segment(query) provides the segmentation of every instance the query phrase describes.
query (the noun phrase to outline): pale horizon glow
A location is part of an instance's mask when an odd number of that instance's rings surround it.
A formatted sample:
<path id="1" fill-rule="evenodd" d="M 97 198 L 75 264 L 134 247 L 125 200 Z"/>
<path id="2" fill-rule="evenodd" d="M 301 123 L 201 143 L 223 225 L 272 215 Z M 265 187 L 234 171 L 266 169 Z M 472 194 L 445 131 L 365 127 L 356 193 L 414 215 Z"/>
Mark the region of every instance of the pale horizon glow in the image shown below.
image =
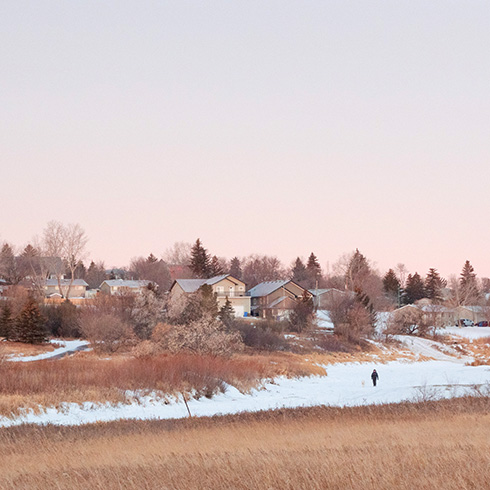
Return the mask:
<path id="1" fill-rule="evenodd" d="M 88 232 L 90 258 L 115 266 L 127 265 L 133 256 L 160 255 L 176 241 L 194 242 L 198 236 L 213 255 L 229 257 L 260 253 L 276 255 L 287 265 L 296 257 L 316 253 L 324 269 L 357 247 L 383 272 L 400 262 L 423 275 L 433 266 L 445 277 L 460 273 L 465 260 L 470 260 L 479 277 L 490 277 L 490 230 L 485 216 L 490 204 L 490 96 L 490 66 L 488 62 L 490 3 L 481 1 L 311 1 L 303 2 L 279 1 L 147 1 L 68 2 L 7 0 L 0 5 L 1 76 L 0 103 L 0 165 L 2 177 L 0 239 L 23 247 L 52 220 L 79 223 Z"/>

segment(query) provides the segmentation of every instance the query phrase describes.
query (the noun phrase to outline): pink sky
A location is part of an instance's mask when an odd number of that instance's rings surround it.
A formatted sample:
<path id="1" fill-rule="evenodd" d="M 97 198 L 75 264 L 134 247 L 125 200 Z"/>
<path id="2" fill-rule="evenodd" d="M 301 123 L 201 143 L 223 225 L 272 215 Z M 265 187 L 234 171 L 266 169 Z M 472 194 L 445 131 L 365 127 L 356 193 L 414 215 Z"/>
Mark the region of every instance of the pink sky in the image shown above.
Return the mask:
<path id="1" fill-rule="evenodd" d="M 488 213 L 490 202 L 490 96 L 490 66 L 488 62 L 490 3 L 479 1 L 460 2 L 410 0 L 396 2 L 306 1 L 124 2 L 25 2 L 11 0 L 0 5 L 1 78 L 0 101 L 0 161 L 2 181 L 0 239 L 23 245 L 52 219 L 79 223 L 88 231 L 90 256 L 112 265 L 126 265 L 133 256 L 161 253 L 175 241 L 194 241 L 199 236 L 212 253 L 229 257 L 256 252 L 277 255 L 287 264 L 298 255 L 318 254 L 324 268 L 357 247 L 383 270 L 402 262 L 413 272 L 435 267 L 443 274 L 459 273 L 466 258 L 472 262 L 479 276 L 490 276 Z"/>

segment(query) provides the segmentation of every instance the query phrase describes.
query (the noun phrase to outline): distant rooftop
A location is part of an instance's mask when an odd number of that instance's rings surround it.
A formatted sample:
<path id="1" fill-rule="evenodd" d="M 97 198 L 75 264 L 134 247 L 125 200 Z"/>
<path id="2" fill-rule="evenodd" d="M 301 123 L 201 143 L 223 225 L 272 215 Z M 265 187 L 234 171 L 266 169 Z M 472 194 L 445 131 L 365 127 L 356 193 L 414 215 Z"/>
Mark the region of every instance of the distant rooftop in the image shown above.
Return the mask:
<path id="1" fill-rule="evenodd" d="M 82 279 L 74 279 L 72 283 L 70 284 L 73 286 L 83 286 L 87 287 L 88 285 L 89 284 Z M 45 284 L 47 286 L 58 286 L 58 280 L 56 279 L 46 279 Z M 61 279 L 60 282 L 61 286 L 69 286 L 71 281 L 70 279 Z"/>
<path id="2" fill-rule="evenodd" d="M 197 291 L 201 287 L 206 284 L 208 285 L 212 285 L 230 276 L 229 274 L 222 274 L 224 275 L 215 276 L 211 278 L 205 279 L 177 279 L 176 282 L 180 285 L 184 292 L 188 293 L 192 293 Z"/>
<path id="3" fill-rule="evenodd" d="M 105 280 L 102 284 L 106 284 L 111 287 L 125 287 L 129 288 L 136 289 L 143 287 L 146 287 L 152 282 L 148 280 L 131 280 L 115 279 L 113 280 Z"/>
<path id="4" fill-rule="evenodd" d="M 269 281 L 263 282 L 250 289 L 249 292 L 252 297 L 259 297 L 266 296 L 270 294 L 280 288 L 292 281 L 289 280 L 279 280 L 275 281 Z"/>

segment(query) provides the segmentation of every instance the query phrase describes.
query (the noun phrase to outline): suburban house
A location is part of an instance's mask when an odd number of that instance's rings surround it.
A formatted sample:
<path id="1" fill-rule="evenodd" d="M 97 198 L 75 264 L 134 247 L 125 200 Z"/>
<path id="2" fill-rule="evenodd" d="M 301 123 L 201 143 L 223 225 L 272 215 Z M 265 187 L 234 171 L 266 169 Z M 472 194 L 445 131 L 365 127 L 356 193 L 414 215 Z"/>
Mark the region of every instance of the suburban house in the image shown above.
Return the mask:
<path id="1" fill-rule="evenodd" d="M 113 295 L 130 293 L 141 294 L 144 289 L 148 287 L 151 281 L 145 280 L 132 280 L 115 279 L 111 280 L 105 280 L 100 286 L 100 293 L 105 294 Z"/>
<path id="2" fill-rule="evenodd" d="M 85 298 L 88 285 L 83 279 L 73 279 L 73 282 L 69 279 L 61 279 L 59 283 L 55 277 L 50 279 L 46 279 L 44 283 L 44 292 L 46 297 L 49 298 L 62 297 L 71 299 L 72 298 Z M 61 291 L 59 290 L 61 285 Z"/>
<path id="3" fill-rule="evenodd" d="M 250 315 L 251 307 L 250 297 L 246 290 L 246 285 L 243 281 L 239 280 L 228 274 L 224 274 L 207 279 L 176 279 L 173 284 L 170 290 L 170 294 L 172 298 L 177 298 L 182 295 L 196 292 L 204 285 L 208 285 L 212 287 L 213 293 L 215 293 L 217 298 L 218 306 L 221 307 L 225 304 L 227 297 L 230 302 L 235 312 L 235 317 L 242 317 Z"/>
<path id="4" fill-rule="evenodd" d="M 474 306 L 460 306 L 456 308 L 456 317 L 454 323 L 458 323 L 460 319 L 467 319 L 477 323 L 481 321 L 488 321 L 489 319 L 490 307 Z"/>
<path id="5" fill-rule="evenodd" d="M 309 293 L 313 296 L 314 303 L 317 308 L 321 310 L 329 310 L 331 306 L 336 304 L 339 301 L 344 298 L 348 295 L 354 295 L 354 293 L 350 291 L 344 291 L 334 288 L 329 288 L 325 289 L 309 289 Z"/>
<path id="6" fill-rule="evenodd" d="M 304 295 L 312 295 L 307 290 L 291 280 L 280 280 L 276 281 L 269 281 L 261 283 L 249 290 L 251 301 L 252 315 L 257 317 L 268 318 L 282 318 L 287 317 L 298 301 L 302 299 Z"/>

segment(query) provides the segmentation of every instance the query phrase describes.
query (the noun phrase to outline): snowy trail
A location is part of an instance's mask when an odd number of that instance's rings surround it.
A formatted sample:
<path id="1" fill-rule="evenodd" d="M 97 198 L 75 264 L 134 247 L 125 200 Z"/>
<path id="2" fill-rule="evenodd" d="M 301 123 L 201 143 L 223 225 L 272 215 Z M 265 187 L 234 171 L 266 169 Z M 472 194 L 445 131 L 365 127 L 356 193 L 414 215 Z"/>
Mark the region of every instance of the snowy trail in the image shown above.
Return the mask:
<path id="1" fill-rule="evenodd" d="M 85 350 L 88 348 L 89 342 L 84 340 L 75 340 L 69 341 L 55 340 L 50 341 L 56 344 L 61 344 L 62 346 L 50 352 L 40 354 L 33 356 L 23 356 L 11 357 L 7 359 L 10 362 L 28 362 L 51 359 L 52 360 L 61 358 L 67 355 L 81 350 Z"/>
<path id="2" fill-rule="evenodd" d="M 243 394 L 230 385 L 225 393 L 209 399 L 204 398 L 189 401 L 189 407 L 193 416 L 210 416 L 248 411 L 256 411 L 287 407 L 292 408 L 317 405 L 350 406 L 400 402 L 431 398 L 447 398 L 474 393 L 474 386 L 490 386 L 490 366 L 471 367 L 452 360 L 446 361 L 408 362 L 396 361 L 384 364 L 376 363 L 364 363 L 325 365 L 328 375 L 293 379 L 279 378 L 248 394 Z M 144 396 L 137 402 L 114 406 L 86 403 L 82 405 L 64 403 L 59 409 L 50 408 L 40 414 L 26 413 L 13 419 L 0 417 L 0 428 L 25 423 L 67 425 L 74 425 L 122 419 L 162 419 L 183 418 L 188 415 L 182 399 L 166 403 L 155 396 Z M 375 367 L 380 375 L 379 385 L 375 388 L 371 385 L 370 374 Z"/>
<path id="3" fill-rule="evenodd" d="M 394 338 L 402 343 L 404 347 L 405 347 L 417 355 L 426 357 L 442 361 L 457 363 L 463 363 L 470 362 L 474 359 L 466 356 L 463 356 L 455 349 L 445 344 L 427 339 L 418 337 L 403 335 L 396 335 Z"/>

